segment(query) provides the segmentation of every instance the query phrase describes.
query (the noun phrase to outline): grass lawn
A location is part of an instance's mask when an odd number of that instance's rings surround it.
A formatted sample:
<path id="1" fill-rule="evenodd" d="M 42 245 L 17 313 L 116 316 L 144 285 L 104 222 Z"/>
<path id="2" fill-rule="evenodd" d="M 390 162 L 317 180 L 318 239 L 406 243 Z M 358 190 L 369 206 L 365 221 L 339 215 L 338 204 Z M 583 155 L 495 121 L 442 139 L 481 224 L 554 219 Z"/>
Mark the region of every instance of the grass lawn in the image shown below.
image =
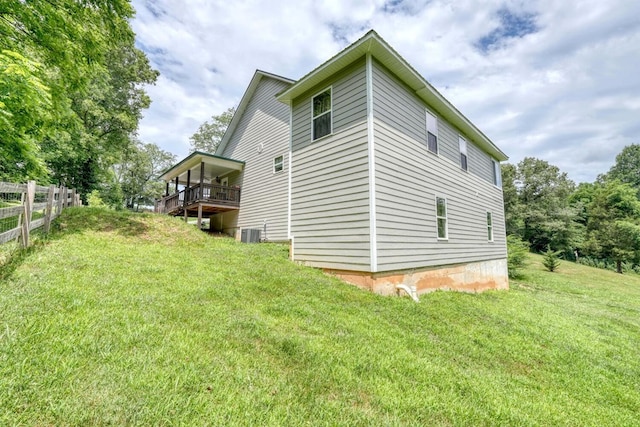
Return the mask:
<path id="1" fill-rule="evenodd" d="M 273 244 L 242 244 L 229 239 L 211 237 L 173 218 L 71 207 L 56 222 L 54 234 L 5 264 L 0 272 L 0 425 L 480 425 L 640 426 L 640 278 L 563 262 L 556 274 L 543 271 L 539 257 L 533 257 L 521 280 L 511 282 L 511 290 L 473 294 L 437 292 L 422 296 L 419 305 L 408 298 L 379 297 L 287 260 L 287 247 Z"/>

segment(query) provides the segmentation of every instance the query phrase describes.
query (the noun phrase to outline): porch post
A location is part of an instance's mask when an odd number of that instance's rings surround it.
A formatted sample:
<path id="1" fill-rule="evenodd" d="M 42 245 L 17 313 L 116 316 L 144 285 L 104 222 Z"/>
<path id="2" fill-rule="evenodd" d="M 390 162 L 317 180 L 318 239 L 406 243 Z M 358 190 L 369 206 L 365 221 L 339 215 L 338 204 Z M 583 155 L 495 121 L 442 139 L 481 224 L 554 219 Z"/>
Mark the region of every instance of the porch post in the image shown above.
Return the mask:
<path id="1" fill-rule="evenodd" d="M 202 218 L 202 203 L 198 203 L 198 212 L 197 223 L 197 227 L 200 231 L 201 228 Z"/>
<path id="2" fill-rule="evenodd" d="M 166 184 L 165 197 L 169 195 L 169 181 L 166 181 Z"/>
<path id="3" fill-rule="evenodd" d="M 178 193 L 179 178 L 180 177 L 176 176 L 175 181 L 175 193 Z"/>
<path id="4" fill-rule="evenodd" d="M 184 197 L 184 206 L 186 207 L 191 200 L 191 194 L 190 188 L 191 184 L 190 181 L 191 175 L 191 171 L 190 168 L 187 172 L 187 180 Z"/>
<path id="5" fill-rule="evenodd" d="M 204 171 L 205 163 L 203 162 L 201 162 L 200 169 L 200 178 L 199 193 L 200 191 L 199 199 L 204 199 L 203 183 L 204 177 Z"/>

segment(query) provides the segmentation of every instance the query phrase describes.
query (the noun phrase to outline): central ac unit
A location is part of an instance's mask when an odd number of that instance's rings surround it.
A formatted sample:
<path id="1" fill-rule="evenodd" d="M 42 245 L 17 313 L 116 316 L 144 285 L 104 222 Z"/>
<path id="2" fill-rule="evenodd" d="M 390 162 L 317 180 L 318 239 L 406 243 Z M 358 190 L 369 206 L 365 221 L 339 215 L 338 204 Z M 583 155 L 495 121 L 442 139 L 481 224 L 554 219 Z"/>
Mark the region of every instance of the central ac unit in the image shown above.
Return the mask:
<path id="1" fill-rule="evenodd" d="M 261 234 L 261 230 L 259 229 L 242 229 L 241 234 L 241 242 L 246 243 L 258 243 L 260 242 Z"/>

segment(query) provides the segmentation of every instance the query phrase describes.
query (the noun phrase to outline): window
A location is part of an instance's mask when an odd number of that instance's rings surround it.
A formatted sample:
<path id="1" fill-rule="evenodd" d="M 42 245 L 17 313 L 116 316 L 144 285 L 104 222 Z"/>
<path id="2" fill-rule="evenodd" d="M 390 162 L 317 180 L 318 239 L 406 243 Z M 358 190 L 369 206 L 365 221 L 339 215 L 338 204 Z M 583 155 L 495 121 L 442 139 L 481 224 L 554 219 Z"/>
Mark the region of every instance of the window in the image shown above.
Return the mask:
<path id="1" fill-rule="evenodd" d="M 315 140 L 332 133 L 332 111 L 331 88 L 330 88 L 322 92 L 312 98 L 312 140 Z"/>
<path id="2" fill-rule="evenodd" d="M 495 186 L 501 187 L 502 185 L 501 176 L 501 172 L 500 163 L 494 160 L 492 160 L 493 168 L 493 182 Z"/>
<path id="3" fill-rule="evenodd" d="M 427 146 L 428 150 L 434 153 L 438 154 L 438 135 L 437 118 L 433 115 L 427 111 L 426 115 L 427 131 Z"/>
<path id="4" fill-rule="evenodd" d="M 487 233 L 488 241 L 491 242 L 493 241 L 493 230 L 492 219 L 492 215 L 491 211 L 486 213 L 487 227 Z"/>
<path id="5" fill-rule="evenodd" d="M 273 161 L 273 173 L 276 173 L 282 171 L 284 163 L 283 156 L 281 155 L 282 156 L 275 157 Z"/>
<path id="6" fill-rule="evenodd" d="M 436 197 L 436 208 L 437 230 L 437 235 L 438 239 L 448 239 L 447 224 L 447 214 L 446 199 L 440 197 Z"/>
<path id="7" fill-rule="evenodd" d="M 460 162 L 461 168 L 466 171 L 468 170 L 467 153 L 467 143 L 465 139 L 461 137 L 459 137 Z"/>

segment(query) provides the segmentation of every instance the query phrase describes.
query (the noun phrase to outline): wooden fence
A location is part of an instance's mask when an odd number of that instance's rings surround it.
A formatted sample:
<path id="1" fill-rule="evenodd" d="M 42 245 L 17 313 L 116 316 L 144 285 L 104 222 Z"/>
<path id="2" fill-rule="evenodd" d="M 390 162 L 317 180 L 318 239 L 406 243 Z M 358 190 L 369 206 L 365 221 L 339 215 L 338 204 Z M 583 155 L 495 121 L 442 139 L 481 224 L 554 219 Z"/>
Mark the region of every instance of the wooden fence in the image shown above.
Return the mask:
<path id="1" fill-rule="evenodd" d="M 34 181 L 30 181 L 26 184 L 20 184 L 0 182 L 0 224 L 4 225 L 0 230 L 0 245 L 19 238 L 23 248 L 29 246 L 30 231 L 44 226 L 44 232 L 48 233 L 52 221 L 67 207 L 81 205 L 80 196 L 72 189 L 68 189 L 64 186 L 58 187 L 54 185 L 46 186 L 38 186 Z"/>

